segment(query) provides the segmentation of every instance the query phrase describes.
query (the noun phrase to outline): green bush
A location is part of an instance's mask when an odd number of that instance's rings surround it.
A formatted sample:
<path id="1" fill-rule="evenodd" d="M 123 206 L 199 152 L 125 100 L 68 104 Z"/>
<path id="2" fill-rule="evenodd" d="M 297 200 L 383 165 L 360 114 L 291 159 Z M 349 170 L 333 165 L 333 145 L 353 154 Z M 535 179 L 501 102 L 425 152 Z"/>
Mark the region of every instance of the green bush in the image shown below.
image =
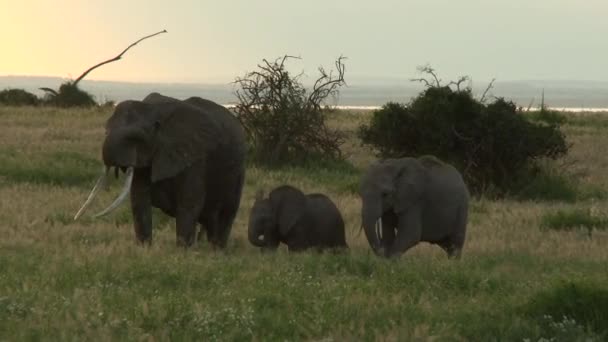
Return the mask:
<path id="1" fill-rule="evenodd" d="M 374 147 L 382 158 L 425 155 L 430 154 L 452 164 L 462 172 L 472 192 L 479 193 L 491 188 L 498 194 L 506 194 L 513 185 L 529 177 L 531 172 L 535 170 L 536 162 L 542 159 L 556 159 L 567 154 L 569 147 L 558 123 L 532 122 L 513 103 L 502 98 L 498 98 L 488 103 L 482 102 L 474 98 L 469 88 L 454 90 L 448 86 L 432 85 L 428 83 L 428 87 L 408 104 L 388 103 L 374 112 L 370 123 L 360 127 L 358 133 L 363 143 Z"/>
<path id="2" fill-rule="evenodd" d="M 33 94 L 22 89 L 7 89 L 0 91 L 0 104 L 14 106 L 35 106 L 39 104 L 39 100 L 36 95 Z"/>
<path id="3" fill-rule="evenodd" d="M 78 88 L 76 84 L 68 81 L 60 85 L 59 92 L 49 88 L 40 88 L 48 93 L 45 99 L 45 103 L 51 105 L 61 107 L 89 107 L 94 106 L 97 104 L 91 94 Z"/>

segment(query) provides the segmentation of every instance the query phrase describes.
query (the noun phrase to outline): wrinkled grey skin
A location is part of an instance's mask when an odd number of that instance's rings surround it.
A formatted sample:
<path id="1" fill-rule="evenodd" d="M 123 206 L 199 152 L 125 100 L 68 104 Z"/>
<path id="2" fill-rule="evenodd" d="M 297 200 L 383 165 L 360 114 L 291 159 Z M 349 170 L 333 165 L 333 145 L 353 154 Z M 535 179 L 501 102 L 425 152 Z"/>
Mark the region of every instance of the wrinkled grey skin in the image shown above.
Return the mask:
<path id="1" fill-rule="evenodd" d="M 282 185 L 270 192 L 268 198 L 264 198 L 262 193 L 258 192 L 255 202 L 250 212 L 248 234 L 250 243 L 265 250 L 276 250 L 281 242 L 287 245 L 290 252 L 299 251 L 314 248 L 318 250 L 348 248 L 345 239 L 344 221 L 336 205 L 326 196 L 322 194 L 303 194 L 300 190 L 288 185 Z"/>
<path id="2" fill-rule="evenodd" d="M 151 242 L 152 236 L 151 206 L 156 207 L 176 219 L 176 232 L 178 245 L 189 246 L 194 242 L 197 222 L 207 230 L 207 238 L 213 245 L 221 248 L 225 247 L 240 201 L 245 171 L 245 136 L 240 123 L 227 109 L 213 102 L 196 97 L 182 101 L 151 92 L 143 101 L 125 101 L 118 104 L 113 114 L 106 122 L 106 137 L 103 144 L 102 153 L 104 164 L 110 167 L 119 167 L 123 170 L 130 166 L 134 166 L 134 175 L 130 191 L 130 197 L 136 238 L 141 242 Z"/>
<path id="3" fill-rule="evenodd" d="M 388 257 L 398 257 L 412 247 L 422 241 L 438 245 L 445 250 L 449 258 L 459 258 L 465 241 L 469 200 L 469 192 L 459 172 L 452 166 L 432 156 L 423 156 L 417 159 L 413 158 L 389 159 L 378 162 L 371 166 L 361 180 L 360 193 L 362 200 L 362 225 L 369 243 L 376 254 Z M 382 229 L 376 225 L 381 217 Z"/>

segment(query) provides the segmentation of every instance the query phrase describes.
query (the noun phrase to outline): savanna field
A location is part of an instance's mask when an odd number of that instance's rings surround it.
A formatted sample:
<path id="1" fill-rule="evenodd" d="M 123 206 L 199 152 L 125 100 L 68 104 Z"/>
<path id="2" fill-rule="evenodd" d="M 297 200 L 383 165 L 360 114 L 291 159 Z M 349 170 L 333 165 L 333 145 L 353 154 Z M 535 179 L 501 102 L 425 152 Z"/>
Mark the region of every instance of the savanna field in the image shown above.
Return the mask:
<path id="1" fill-rule="evenodd" d="M 226 251 L 215 251 L 205 242 L 187 250 L 176 247 L 174 221 L 155 211 L 153 244 L 149 249 L 136 246 L 128 204 L 102 219 L 91 220 L 90 215 L 108 205 L 119 192 L 123 179 L 113 181 L 109 191 L 103 191 L 80 221 L 71 219 L 86 198 L 102 168 L 99 154 L 105 123 L 112 109 L 69 109 L 0 107 L 0 340 L 112 340 L 283 341 L 287 340 L 338 341 L 430 341 L 602 341 L 608 338 L 608 124 L 607 114 L 570 114 L 563 128 L 572 147 L 567 157 L 551 165 L 556 172 L 567 170 L 572 183 L 543 185 L 565 195 L 555 200 L 473 199 L 464 251 L 460 261 L 448 260 L 440 248 L 422 243 L 395 261 L 374 256 L 360 228 L 360 201 L 357 191 L 360 174 L 376 157 L 357 140 L 356 127 L 370 119 L 370 112 L 332 112 L 330 125 L 346 133 L 347 140 L 342 149 L 348 163 L 332 163 L 272 170 L 249 166 L 240 208 Z M 348 254 L 288 253 L 283 245 L 276 254 L 262 253 L 247 242 L 247 219 L 257 189 L 269 190 L 287 182 L 307 192 L 324 192 L 336 202 L 346 221 Z"/>

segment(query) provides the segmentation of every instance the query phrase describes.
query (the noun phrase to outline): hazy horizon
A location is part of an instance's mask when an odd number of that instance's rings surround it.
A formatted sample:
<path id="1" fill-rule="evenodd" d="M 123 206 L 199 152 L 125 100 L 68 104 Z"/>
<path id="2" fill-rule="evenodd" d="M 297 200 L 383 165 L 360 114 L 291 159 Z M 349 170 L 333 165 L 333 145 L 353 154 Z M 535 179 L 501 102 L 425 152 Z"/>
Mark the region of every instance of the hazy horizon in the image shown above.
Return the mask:
<path id="1" fill-rule="evenodd" d="M 506 81 L 497 80 L 488 95 L 504 97 L 523 107 L 538 106 L 544 90 L 546 104 L 551 107 L 562 108 L 608 108 L 608 82 L 593 81 Z M 233 86 L 229 83 L 185 83 L 102 81 L 85 79 L 79 84 L 82 89 L 91 93 L 99 102 L 112 101 L 117 102 L 128 99 L 141 100 L 152 91 L 183 99 L 192 96 L 200 96 L 224 104 L 236 103 Z M 379 106 L 389 101 L 406 103 L 423 89 L 422 84 L 403 79 L 384 81 L 378 79 L 374 82 L 349 82 L 347 86 L 340 88 L 340 97 L 329 103 L 341 106 Z M 43 87 L 57 88 L 65 80 L 57 77 L 19 76 L 0 76 L 0 90 L 8 88 L 21 88 L 41 96 L 45 93 L 38 88 Z M 471 82 L 474 96 L 480 96 L 487 86 L 488 82 Z"/>
<path id="2" fill-rule="evenodd" d="M 455 2 L 450 0 L 414 1 L 381 0 L 356 4 L 348 0 L 293 2 L 275 0 L 215 2 L 184 0 L 174 2 L 109 0 L 101 3 L 94 3 L 71 0 L 41 1 L 26 0 L 4 4 L 0 17 L 0 30 L 3 34 L 3 60 L 0 66 L 0 75 L 35 76 L 75 78 L 92 65 L 114 56 L 140 37 L 165 29 L 169 32 L 147 40 L 129 50 L 122 59 L 94 70 L 86 79 L 104 81 L 174 83 L 227 83 L 255 68 L 263 58 L 272 59 L 288 54 L 302 57 L 301 61 L 291 61 L 288 68 L 314 77 L 318 65 L 330 69 L 338 56 L 346 55 L 346 80 L 381 79 L 407 79 L 418 76 L 415 67 L 427 64 L 433 66 L 443 80 L 452 80 L 461 75 L 470 75 L 475 82 L 486 82 L 494 78 L 503 81 L 534 80 L 563 80 L 608 81 L 608 47 L 603 40 L 608 30 L 608 23 L 603 17 L 608 11 L 608 2 L 596 0 L 582 2 L 569 0 L 514 0 L 504 3 L 470 0 Z"/>

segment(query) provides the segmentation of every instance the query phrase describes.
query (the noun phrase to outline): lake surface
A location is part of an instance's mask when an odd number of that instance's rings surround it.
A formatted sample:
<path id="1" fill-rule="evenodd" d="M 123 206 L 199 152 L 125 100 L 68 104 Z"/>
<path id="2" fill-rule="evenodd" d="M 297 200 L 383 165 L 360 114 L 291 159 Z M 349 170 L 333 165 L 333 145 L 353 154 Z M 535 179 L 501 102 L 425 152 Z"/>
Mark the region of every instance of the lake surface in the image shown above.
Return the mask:
<path id="1" fill-rule="evenodd" d="M 570 111 L 608 111 L 608 82 L 588 81 L 496 81 L 488 96 L 504 97 L 515 102 L 518 106 L 536 108 L 540 105 L 543 90 L 545 102 L 548 107 Z M 200 96 L 227 105 L 236 103 L 233 84 L 139 83 L 83 80 L 80 84 L 81 88 L 93 94 L 98 102 L 113 101 L 117 102 L 129 99 L 140 100 L 152 91 L 182 99 L 192 96 Z M 358 81 L 349 82 L 347 86 L 341 89 L 339 98 L 333 100 L 329 104 L 349 109 L 374 109 L 389 101 L 405 103 L 424 89 L 418 84 L 407 80 L 376 80 L 372 82 Z M 48 87 L 57 89 L 64 79 L 53 77 L 0 76 L 0 89 L 11 88 L 22 88 L 39 95 L 44 95 L 39 87 Z M 475 95 L 481 97 L 487 86 L 487 82 L 473 83 L 472 89 Z"/>

